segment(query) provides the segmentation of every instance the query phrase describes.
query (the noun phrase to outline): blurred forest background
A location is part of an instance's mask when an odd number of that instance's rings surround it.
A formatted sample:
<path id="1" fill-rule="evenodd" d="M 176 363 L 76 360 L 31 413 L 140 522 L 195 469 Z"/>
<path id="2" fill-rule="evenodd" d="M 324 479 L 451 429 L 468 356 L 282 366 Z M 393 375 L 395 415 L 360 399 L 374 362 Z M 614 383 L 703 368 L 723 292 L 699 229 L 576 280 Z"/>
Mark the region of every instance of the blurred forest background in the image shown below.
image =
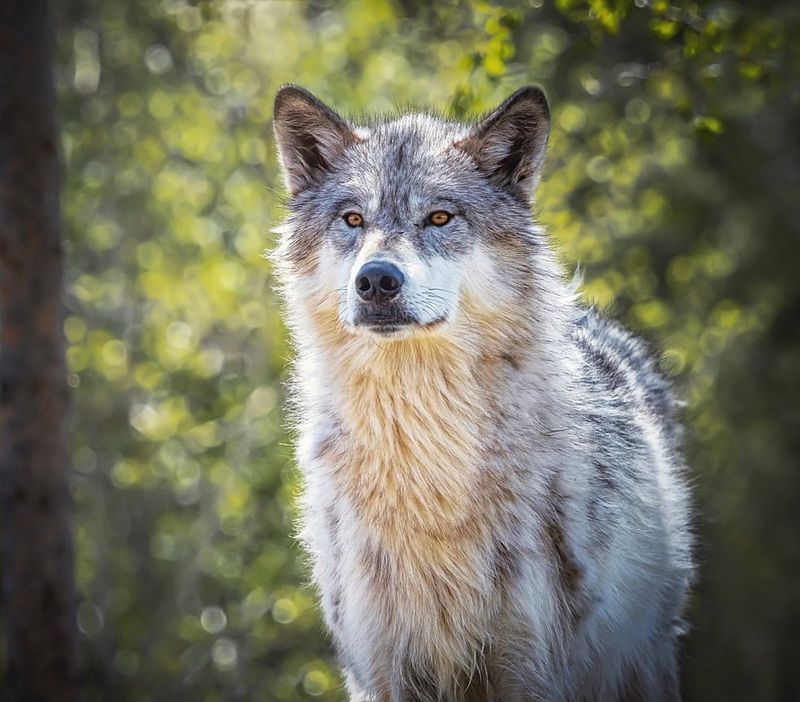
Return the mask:
<path id="1" fill-rule="evenodd" d="M 275 243 L 270 230 L 284 214 L 270 121 L 273 93 L 282 82 L 299 82 L 345 113 L 390 112 L 409 104 L 440 108 L 460 118 L 489 108 L 526 82 L 543 84 L 552 102 L 554 133 L 535 214 L 548 226 L 570 272 L 579 260 L 585 271 L 584 293 L 663 350 L 663 363 L 687 403 L 687 445 L 696 491 L 702 577 L 691 611 L 693 630 L 684 649 L 687 700 L 800 700 L 800 227 L 800 4 L 793 2 L 566 0 L 501 3 L 409 0 L 197 3 L 184 0 L 72 0 L 57 3 L 60 119 L 66 174 L 62 201 L 67 252 L 66 338 L 72 406 L 70 426 L 83 680 L 89 701 L 343 700 L 340 683 L 291 532 L 297 480 L 283 414 L 283 378 L 290 353 L 264 250 Z"/>

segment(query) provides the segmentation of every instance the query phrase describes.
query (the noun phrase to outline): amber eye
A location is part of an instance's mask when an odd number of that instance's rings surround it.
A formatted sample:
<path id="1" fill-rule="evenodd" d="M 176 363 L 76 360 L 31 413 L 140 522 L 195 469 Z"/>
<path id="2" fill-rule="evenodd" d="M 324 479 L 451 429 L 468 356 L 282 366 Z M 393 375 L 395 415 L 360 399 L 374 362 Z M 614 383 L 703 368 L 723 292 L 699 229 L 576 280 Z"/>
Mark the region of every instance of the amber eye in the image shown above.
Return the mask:
<path id="1" fill-rule="evenodd" d="M 363 219 L 362 215 L 356 212 L 347 212 L 343 217 L 348 226 L 355 228 L 363 226 Z"/>
<path id="2" fill-rule="evenodd" d="M 446 211 L 440 210 L 442 211 L 436 211 L 430 214 L 429 219 L 430 224 L 437 226 L 443 226 L 449 222 L 452 218 L 452 214 Z"/>

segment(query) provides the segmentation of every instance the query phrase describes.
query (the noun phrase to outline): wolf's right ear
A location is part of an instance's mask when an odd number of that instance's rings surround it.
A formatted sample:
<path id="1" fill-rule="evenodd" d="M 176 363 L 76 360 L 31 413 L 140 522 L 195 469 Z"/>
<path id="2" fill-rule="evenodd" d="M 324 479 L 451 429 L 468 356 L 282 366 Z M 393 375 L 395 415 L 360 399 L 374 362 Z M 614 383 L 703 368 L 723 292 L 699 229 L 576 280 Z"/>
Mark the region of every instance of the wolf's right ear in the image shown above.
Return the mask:
<path id="1" fill-rule="evenodd" d="M 528 203 L 539 180 L 549 132 L 550 118 L 548 102 L 542 90 L 535 86 L 527 86 L 515 92 L 498 107 L 481 119 L 468 136 L 455 144 L 472 157 L 478 166 L 492 181 L 509 190 Z"/>
<path id="2" fill-rule="evenodd" d="M 275 137 L 285 181 L 291 194 L 295 195 L 316 181 L 345 149 L 360 140 L 342 118 L 307 91 L 297 86 L 288 84 L 280 88 L 275 97 L 273 117 Z"/>

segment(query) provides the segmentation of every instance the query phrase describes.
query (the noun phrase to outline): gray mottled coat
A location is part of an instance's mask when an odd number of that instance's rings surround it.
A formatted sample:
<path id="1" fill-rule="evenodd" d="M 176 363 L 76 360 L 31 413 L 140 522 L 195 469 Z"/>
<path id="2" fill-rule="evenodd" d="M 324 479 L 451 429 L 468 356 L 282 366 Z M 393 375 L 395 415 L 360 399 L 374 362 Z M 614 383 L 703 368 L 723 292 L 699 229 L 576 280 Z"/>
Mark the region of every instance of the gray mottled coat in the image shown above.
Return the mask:
<path id="1" fill-rule="evenodd" d="M 692 569 L 687 497 L 671 393 L 638 341 L 594 311 L 582 307 L 564 279 L 544 233 L 531 222 L 529 209 L 547 142 L 549 115 L 546 99 L 537 88 L 523 88 L 476 124 L 452 123 L 424 113 L 358 126 L 349 124 L 301 88 L 286 86 L 276 95 L 275 130 L 290 196 L 288 220 L 280 227 L 281 244 L 273 256 L 285 296 L 297 354 L 292 387 L 299 430 L 298 458 L 304 478 L 302 536 L 352 699 L 381 702 L 413 700 L 677 700 L 679 696 L 677 647 Z M 364 265 L 377 263 L 386 275 L 370 278 Z"/>

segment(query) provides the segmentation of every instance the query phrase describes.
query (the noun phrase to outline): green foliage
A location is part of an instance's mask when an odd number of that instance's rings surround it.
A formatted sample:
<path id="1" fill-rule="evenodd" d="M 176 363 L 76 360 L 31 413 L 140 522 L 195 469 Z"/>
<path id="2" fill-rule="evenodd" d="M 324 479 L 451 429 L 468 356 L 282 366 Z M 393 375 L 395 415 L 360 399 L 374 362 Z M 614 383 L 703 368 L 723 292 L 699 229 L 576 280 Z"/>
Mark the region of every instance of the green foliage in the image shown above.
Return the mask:
<path id="1" fill-rule="evenodd" d="M 687 403 L 688 445 L 697 487 L 704 568 L 687 655 L 688 699 L 790 699 L 799 694 L 795 630 L 800 623 L 796 518 L 800 376 L 797 125 L 800 18 L 796 4 L 601 0 L 489 4 L 484 1 L 424 3 L 413 0 L 191 3 L 182 0 L 61 6 L 59 80 L 66 174 L 63 202 L 69 257 L 66 332 L 74 411 L 72 420 L 80 627 L 90 700 L 340 700 L 340 683 L 291 532 L 296 484 L 281 385 L 290 354 L 263 249 L 274 245 L 269 230 L 281 217 L 283 187 L 277 172 L 270 125 L 272 95 L 281 82 L 298 82 L 347 113 L 390 112 L 405 104 L 432 106 L 462 117 L 489 108 L 525 82 L 543 83 L 554 108 L 551 149 L 536 211 L 571 265 L 580 260 L 585 272 L 585 295 L 655 342 Z"/>

